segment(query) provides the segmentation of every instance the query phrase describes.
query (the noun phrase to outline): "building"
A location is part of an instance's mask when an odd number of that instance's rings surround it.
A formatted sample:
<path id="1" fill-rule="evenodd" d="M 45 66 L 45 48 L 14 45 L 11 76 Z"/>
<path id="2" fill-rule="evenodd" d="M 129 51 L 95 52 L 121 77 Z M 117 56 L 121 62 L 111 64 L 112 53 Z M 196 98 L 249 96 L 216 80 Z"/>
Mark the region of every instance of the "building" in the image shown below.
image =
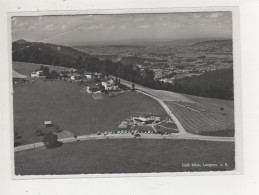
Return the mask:
<path id="1" fill-rule="evenodd" d="M 43 71 L 35 71 L 37 72 L 32 72 L 31 75 L 31 77 L 37 77 L 44 76 L 43 73 Z"/>
<path id="2" fill-rule="evenodd" d="M 45 128 L 52 127 L 53 125 L 51 121 L 44 121 Z"/>
<path id="3" fill-rule="evenodd" d="M 100 79 L 100 78 L 104 78 L 104 75 L 101 73 L 94 73 L 94 75 L 93 73 L 94 77 Z"/>
<path id="4" fill-rule="evenodd" d="M 83 76 L 79 74 L 72 74 L 70 77 L 70 79 L 74 81 L 83 79 Z"/>
<path id="5" fill-rule="evenodd" d="M 83 75 L 87 78 L 85 79 L 92 79 L 93 77 L 92 73 L 85 73 L 85 75 Z"/>
<path id="6" fill-rule="evenodd" d="M 91 83 L 87 85 L 89 86 L 86 87 L 86 91 L 91 94 L 92 93 L 101 93 L 100 88 L 95 84 Z"/>
<path id="7" fill-rule="evenodd" d="M 148 114 L 143 113 L 139 114 L 139 115 L 132 118 L 134 123 L 137 124 L 148 124 L 157 123 L 161 121 L 161 117 L 155 114 Z"/>
<path id="8" fill-rule="evenodd" d="M 128 124 L 127 121 L 122 121 L 118 126 L 119 129 L 127 129 L 128 128 Z"/>
<path id="9" fill-rule="evenodd" d="M 119 87 L 115 85 L 114 81 L 111 79 L 110 80 L 104 81 L 103 80 L 101 84 L 105 89 L 106 90 L 118 90 L 119 88 Z"/>
<path id="10" fill-rule="evenodd" d="M 166 78 L 161 79 L 159 80 L 160 82 L 169 83 L 174 83 L 172 81 Z"/>

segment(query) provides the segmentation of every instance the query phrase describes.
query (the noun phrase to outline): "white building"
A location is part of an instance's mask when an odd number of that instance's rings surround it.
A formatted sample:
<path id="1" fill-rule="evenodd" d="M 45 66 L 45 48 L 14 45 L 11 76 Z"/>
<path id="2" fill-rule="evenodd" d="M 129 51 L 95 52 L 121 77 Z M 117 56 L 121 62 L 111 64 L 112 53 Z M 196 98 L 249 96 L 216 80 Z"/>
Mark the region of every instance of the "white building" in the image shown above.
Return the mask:
<path id="1" fill-rule="evenodd" d="M 81 80 L 83 77 L 79 74 L 73 74 L 75 75 L 71 75 L 70 79 L 73 80 Z"/>
<path id="2" fill-rule="evenodd" d="M 86 73 L 85 76 L 87 79 L 92 79 L 92 74 L 90 73 Z"/>
<path id="3" fill-rule="evenodd" d="M 153 114 L 142 114 L 140 115 L 132 118 L 135 124 L 148 124 L 157 123 L 161 121 L 161 117 Z"/>
<path id="4" fill-rule="evenodd" d="M 111 79 L 107 81 L 102 81 L 101 85 L 106 89 L 104 90 L 118 90 L 119 89 L 118 86 L 117 87 L 112 79 Z"/>
<path id="5" fill-rule="evenodd" d="M 174 83 L 172 81 L 166 78 L 162 78 L 164 79 L 160 79 L 159 81 L 166 83 Z"/>
<path id="6" fill-rule="evenodd" d="M 35 71 L 37 72 L 32 72 L 31 75 L 31 77 L 38 77 L 43 76 L 43 71 Z"/>

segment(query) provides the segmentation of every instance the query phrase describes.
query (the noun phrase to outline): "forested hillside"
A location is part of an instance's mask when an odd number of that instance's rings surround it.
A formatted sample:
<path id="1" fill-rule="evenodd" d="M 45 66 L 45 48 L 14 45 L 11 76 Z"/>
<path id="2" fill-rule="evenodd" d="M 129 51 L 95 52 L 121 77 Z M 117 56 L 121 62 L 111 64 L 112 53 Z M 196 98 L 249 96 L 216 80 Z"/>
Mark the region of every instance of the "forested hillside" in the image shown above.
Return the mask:
<path id="1" fill-rule="evenodd" d="M 233 69 L 223 69 L 221 70 L 217 70 L 209 72 L 207 72 L 199 76 L 186 77 L 186 78 L 175 80 L 175 84 L 171 90 L 178 92 L 194 95 L 199 96 L 216 98 L 232 100 L 234 99 L 233 84 Z"/>

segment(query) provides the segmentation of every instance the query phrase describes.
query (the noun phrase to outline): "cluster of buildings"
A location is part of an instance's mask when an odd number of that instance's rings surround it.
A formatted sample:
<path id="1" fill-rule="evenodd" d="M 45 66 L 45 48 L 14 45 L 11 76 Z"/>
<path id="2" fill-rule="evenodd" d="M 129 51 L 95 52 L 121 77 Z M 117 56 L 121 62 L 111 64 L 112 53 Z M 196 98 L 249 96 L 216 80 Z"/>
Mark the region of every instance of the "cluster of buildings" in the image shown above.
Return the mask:
<path id="1" fill-rule="evenodd" d="M 94 94 L 98 93 L 102 93 L 102 91 L 118 91 L 120 90 L 119 86 L 115 84 L 114 80 L 111 78 L 105 78 L 100 80 L 102 81 L 100 82 L 95 82 L 87 83 L 86 90 L 89 93 L 94 93 Z"/>
<path id="2" fill-rule="evenodd" d="M 86 79 L 101 79 L 107 77 L 104 74 L 95 72 L 93 73 L 85 72 L 87 73 L 82 74 L 84 75 L 77 73 L 71 73 L 66 75 L 73 81 L 78 81 Z"/>
<path id="3" fill-rule="evenodd" d="M 118 127 L 120 129 L 126 129 L 131 127 L 142 126 L 148 126 L 160 123 L 161 121 L 161 117 L 159 115 L 151 113 L 140 113 L 136 115 L 132 117 L 131 117 L 127 120 L 121 122 Z"/>
<path id="4" fill-rule="evenodd" d="M 111 78 L 104 74 L 95 72 L 84 72 L 84 74 L 80 74 L 77 72 L 72 72 L 68 73 L 64 73 L 60 74 L 60 76 L 75 82 L 80 81 L 85 81 L 86 85 L 86 88 L 85 88 L 88 93 L 92 93 L 96 94 L 97 93 L 101 93 L 104 91 L 118 91 L 120 90 L 119 86 L 115 83 L 114 79 Z M 39 70 L 39 71 L 32 72 L 31 75 L 32 78 L 37 77 L 43 77 L 43 71 Z"/>
<path id="5" fill-rule="evenodd" d="M 179 133 L 179 131 L 177 127 L 174 122 L 169 119 L 162 119 L 159 115 L 151 113 L 140 113 L 130 118 L 120 122 L 118 126 L 119 131 L 123 132 L 132 131 L 136 133 L 152 133 L 156 134 L 167 135 L 173 133 Z"/>
<path id="6" fill-rule="evenodd" d="M 137 116 L 132 117 L 133 123 L 139 125 L 151 124 L 158 123 L 161 121 L 161 117 L 160 116 L 155 114 L 142 113 Z"/>

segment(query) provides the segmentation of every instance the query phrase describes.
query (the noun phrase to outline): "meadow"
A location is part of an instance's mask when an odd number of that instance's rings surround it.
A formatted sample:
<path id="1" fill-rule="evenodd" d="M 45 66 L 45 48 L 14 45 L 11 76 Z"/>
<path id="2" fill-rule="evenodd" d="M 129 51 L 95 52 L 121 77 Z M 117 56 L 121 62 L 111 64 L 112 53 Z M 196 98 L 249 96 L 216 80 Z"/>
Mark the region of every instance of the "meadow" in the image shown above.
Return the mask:
<path id="1" fill-rule="evenodd" d="M 15 61 L 11 64 L 13 65 L 13 70 L 21 74 L 28 76 L 37 69 L 38 69 L 42 66 L 47 66 L 50 70 L 54 70 L 59 72 L 64 71 L 72 71 L 76 69 L 70 68 L 49 65 L 41 64 L 32 63 L 20 62 Z"/>
<path id="2" fill-rule="evenodd" d="M 36 137 L 35 132 L 39 126 L 43 124 L 44 121 L 52 121 L 58 124 L 62 130 L 70 131 L 78 135 L 82 135 L 91 133 L 95 133 L 98 131 L 109 131 L 117 129 L 119 122 L 139 112 L 155 113 L 165 117 L 166 114 L 161 106 L 154 100 L 144 95 L 134 92 L 130 92 L 117 96 L 111 97 L 107 96 L 103 99 L 95 99 L 89 94 L 82 94 L 80 91 L 84 86 L 66 81 L 51 81 L 40 79 L 34 79 L 34 82 L 29 84 L 20 84 L 14 86 L 14 97 L 13 101 L 14 105 L 14 130 L 22 137 L 17 141 L 23 144 L 27 144 L 41 141 L 43 137 Z"/>
<path id="3" fill-rule="evenodd" d="M 121 140 L 96 140 L 63 144 L 62 147 L 51 149 L 40 148 L 17 152 L 15 154 L 15 175 L 34 175 L 57 174 L 78 174 L 101 173 L 135 173 L 158 172 L 210 171 L 221 171 L 232 170 L 235 168 L 234 153 L 234 143 L 226 142 L 213 142 L 205 141 L 183 140 L 160 140 L 125 139 Z M 217 164 L 218 166 L 209 167 L 207 166 L 185 166 L 189 163 L 204 164 Z M 219 166 L 222 162 L 223 166 Z"/>

